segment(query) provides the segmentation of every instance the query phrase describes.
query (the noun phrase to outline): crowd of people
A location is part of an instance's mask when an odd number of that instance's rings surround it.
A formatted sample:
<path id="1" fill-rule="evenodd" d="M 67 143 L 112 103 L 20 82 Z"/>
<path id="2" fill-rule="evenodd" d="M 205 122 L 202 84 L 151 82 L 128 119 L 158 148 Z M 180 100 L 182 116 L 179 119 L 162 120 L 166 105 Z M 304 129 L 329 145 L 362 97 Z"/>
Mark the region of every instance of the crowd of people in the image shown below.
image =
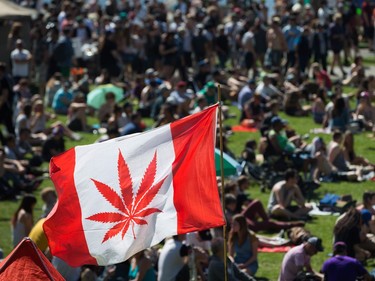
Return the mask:
<path id="1" fill-rule="evenodd" d="M 375 136 L 375 76 L 364 63 L 363 48 L 372 56 L 375 48 L 375 11 L 373 1 L 274 1 L 272 8 L 261 1 L 153 1 L 14 1 L 39 11 L 38 16 L 32 20 L 28 39 L 22 37 L 27 27 L 23 22 L 6 22 L 10 29 L 6 44 L 9 56 L 0 65 L 0 132 L 0 199 L 14 199 L 22 195 L 22 201 L 11 221 L 14 247 L 26 236 L 30 236 L 66 280 L 187 280 L 192 276 L 205 280 L 224 280 L 224 260 L 227 260 L 229 280 L 253 280 L 260 266 L 258 262 L 259 231 L 276 232 L 304 226 L 310 219 L 311 206 L 306 199 L 306 190 L 331 181 L 362 181 L 374 177 L 375 164 L 354 152 L 355 133 L 368 132 L 370 138 Z M 252 129 L 261 131 L 261 139 L 247 141 L 240 158 L 245 168 L 243 174 L 235 180 L 226 180 L 224 197 L 228 236 L 228 258 L 224 253 L 223 229 L 216 229 L 176 236 L 166 240 L 160 246 L 140 252 L 124 263 L 103 268 L 91 266 L 71 268 L 64 261 L 50 255 L 42 226 L 44 220 L 56 201 L 53 188 L 44 189 L 41 194 L 44 205 L 42 217 L 34 224 L 33 209 L 37 200 L 33 194 L 47 174 L 46 165 L 52 157 L 66 150 L 65 139 L 80 140 L 83 133 L 104 133 L 97 142 L 147 130 L 146 120 L 153 120 L 153 128 L 167 124 L 218 102 L 218 84 L 224 104 L 235 104 L 240 112 L 239 124 L 243 130 Z M 347 210 L 338 220 L 334 228 L 333 256 L 319 269 L 312 270 L 310 258 L 323 249 L 321 239 L 311 235 L 287 253 L 282 263 L 279 280 L 308 280 L 325 276 L 326 280 L 355 280 L 359 275 L 370 281 L 370 275 L 362 264 L 375 254 L 374 233 L 374 193 L 366 192 L 361 206 Z M 330 134 L 332 139 L 327 145 L 322 137 L 315 137 L 310 143 L 279 115 L 280 110 L 288 116 L 311 118 L 317 127 L 312 133 Z M 248 195 L 249 185 L 254 180 L 267 180 L 271 195 L 265 208 L 261 201 Z M 103 101 L 96 109 L 88 104 L 87 98 L 92 89 L 111 89 L 104 93 Z M 223 105 L 224 118 L 233 118 L 232 112 Z M 343 86 L 350 86 L 356 89 L 353 93 L 344 94 Z M 224 140 L 224 151 L 238 159 L 228 148 Z M 260 179 L 253 176 L 260 169 L 264 172 Z M 88 121 L 88 116 L 96 118 L 96 125 Z M 259 164 L 257 154 L 262 155 L 263 164 Z M 120 103 L 116 89 L 121 89 Z"/>

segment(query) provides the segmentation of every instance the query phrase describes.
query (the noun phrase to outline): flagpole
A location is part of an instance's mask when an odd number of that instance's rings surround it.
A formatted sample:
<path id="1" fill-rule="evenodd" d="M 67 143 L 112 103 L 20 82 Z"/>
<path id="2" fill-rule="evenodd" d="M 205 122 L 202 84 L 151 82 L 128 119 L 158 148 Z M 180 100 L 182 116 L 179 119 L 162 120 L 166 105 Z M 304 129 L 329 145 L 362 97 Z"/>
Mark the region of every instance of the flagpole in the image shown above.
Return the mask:
<path id="1" fill-rule="evenodd" d="M 219 133 L 220 155 L 220 160 L 221 182 L 221 187 L 222 203 L 222 207 L 224 215 L 225 215 L 225 198 L 224 189 L 224 173 L 223 142 L 223 136 L 222 115 L 221 94 L 221 88 L 220 84 L 218 84 L 218 88 L 219 116 Z M 226 221 L 225 219 L 225 224 L 223 225 L 224 255 L 224 280 L 227 281 L 227 246 Z"/>

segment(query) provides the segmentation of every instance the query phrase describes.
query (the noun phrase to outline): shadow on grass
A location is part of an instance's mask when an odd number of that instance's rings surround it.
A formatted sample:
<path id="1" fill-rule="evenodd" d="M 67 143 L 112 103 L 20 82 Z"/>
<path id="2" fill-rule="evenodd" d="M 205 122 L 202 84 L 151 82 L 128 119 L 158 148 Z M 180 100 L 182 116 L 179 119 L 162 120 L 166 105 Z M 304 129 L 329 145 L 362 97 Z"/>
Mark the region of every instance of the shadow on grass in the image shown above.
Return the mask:
<path id="1" fill-rule="evenodd" d="M 269 281 L 269 279 L 264 277 L 256 277 L 254 278 L 258 281 Z"/>

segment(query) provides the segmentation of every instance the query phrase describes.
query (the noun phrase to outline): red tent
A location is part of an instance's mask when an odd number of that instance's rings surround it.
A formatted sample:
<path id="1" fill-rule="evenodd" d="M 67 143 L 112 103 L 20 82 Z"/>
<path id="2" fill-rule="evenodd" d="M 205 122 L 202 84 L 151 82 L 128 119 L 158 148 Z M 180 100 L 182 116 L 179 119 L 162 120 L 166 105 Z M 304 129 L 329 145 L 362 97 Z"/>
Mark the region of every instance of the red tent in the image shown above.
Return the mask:
<path id="1" fill-rule="evenodd" d="M 17 246 L 0 264 L 0 281 L 11 280 L 17 281 L 26 280 L 31 280 L 35 281 L 42 280 L 53 280 L 64 281 L 64 279 L 56 269 L 52 265 L 42 252 L 41 252 L 30 238 L 24 238 Z"/>

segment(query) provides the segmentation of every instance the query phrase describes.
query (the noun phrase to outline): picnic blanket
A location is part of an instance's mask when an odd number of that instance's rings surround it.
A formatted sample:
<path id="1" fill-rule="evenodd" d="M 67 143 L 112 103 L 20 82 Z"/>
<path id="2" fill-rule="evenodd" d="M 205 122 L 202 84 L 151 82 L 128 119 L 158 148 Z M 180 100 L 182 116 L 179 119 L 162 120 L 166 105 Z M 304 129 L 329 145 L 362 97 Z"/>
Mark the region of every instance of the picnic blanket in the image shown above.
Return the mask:
<path id="1" fill-rule="evenodd" d="M 236 126 L 232 126 L 232 131 L 235 132 L 257 132 L 258 130 L 257 128 L 253 128 L 245 126 L 239 125 L 234 125 Z"/>
<path id="2" fill-rule="evenodd" d="M 258 247 L 258 252 L 269 253 L 284 253 L 289 251 L 293 246 L 276 246 L 274 247 Z"/>

